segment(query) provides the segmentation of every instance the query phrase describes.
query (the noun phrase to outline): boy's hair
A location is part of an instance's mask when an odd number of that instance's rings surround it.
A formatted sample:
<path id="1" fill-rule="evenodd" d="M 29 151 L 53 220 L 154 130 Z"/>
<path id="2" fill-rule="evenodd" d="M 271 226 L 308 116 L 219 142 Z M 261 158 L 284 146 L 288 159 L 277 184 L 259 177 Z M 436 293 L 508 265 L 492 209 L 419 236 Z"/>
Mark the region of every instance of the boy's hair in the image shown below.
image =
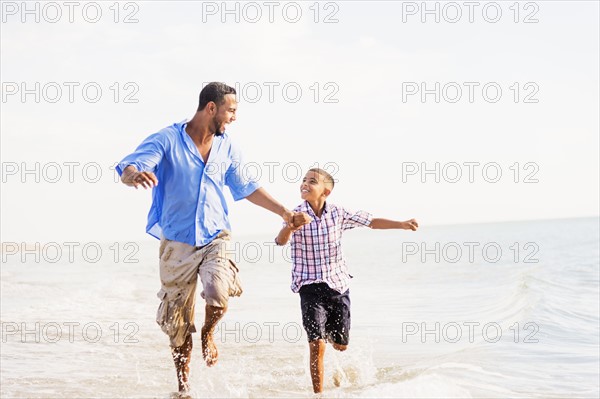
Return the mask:
<path id="1" fill-rule="evenodd" d="M 199 98 L 199 104 L 198 111 L 203 110 L 207 104 L 211 101 L 215 103 L 218 107 L 224 103 L 225 101 L 224 97 L 228 94 L 236 94 L 236 90 L 233 88 L 223 83 L 219 82 L 211 82 L 204 87 L 201 91 Z"/>
<path id="2" fill-rule="evenodd" d="M 324 179 L 325 186 L 331 190 L 333 190 L 335 183 L 333 177 L 326 171 L 322 169 L 318 168 L 313 168 L 309 169 L 310 172 L 314 172 L 320 174 Z"/>

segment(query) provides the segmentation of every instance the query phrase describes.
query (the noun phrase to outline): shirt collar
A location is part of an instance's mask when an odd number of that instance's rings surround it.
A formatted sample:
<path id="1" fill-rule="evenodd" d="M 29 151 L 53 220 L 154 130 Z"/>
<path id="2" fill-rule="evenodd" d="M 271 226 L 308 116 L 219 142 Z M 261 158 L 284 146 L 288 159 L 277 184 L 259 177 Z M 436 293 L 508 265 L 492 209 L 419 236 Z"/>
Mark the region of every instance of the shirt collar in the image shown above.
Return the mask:
<path id="1" fill-rule="evenodd" d="M 304 209 L 305 207 L 307 213 L 312 216 L 317 217 L 308 201 L 305 200 L 304 203 Z M 324 214 L 329 213 L 330 209 L 330 204 L 329 206 L 328 202 L 325 202 L 323 209 L 323 212 L 321 217 L 323 217 Z"/>
<path id="2" fill-rule="evenodd" d="M 187 133 L 185 129 L 188 123 L 188 120 L 184 120 L 175 124 L 180 133 L 181 137 L 189 151 L 199 159 L 203 164 L 204 162 L 200 155 L 196 146 L 191 138 Z M 225 138 L 228 133 L 224 132 L 223 135 L 217 136 L 215 134 L 214 140 L 221 140 Z M 213 140 L 213 146 L 214 146 L 215 142 Z"/>

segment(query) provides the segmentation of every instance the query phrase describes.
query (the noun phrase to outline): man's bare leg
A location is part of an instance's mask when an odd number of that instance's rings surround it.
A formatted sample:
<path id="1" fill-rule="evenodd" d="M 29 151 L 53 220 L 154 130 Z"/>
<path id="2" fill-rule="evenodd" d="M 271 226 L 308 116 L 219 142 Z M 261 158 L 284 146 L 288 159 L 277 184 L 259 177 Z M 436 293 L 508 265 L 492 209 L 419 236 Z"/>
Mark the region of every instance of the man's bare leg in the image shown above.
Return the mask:
<path id="1" fill-rule="evenodd" d="M 224 315 L 227 309 L 226 307 L 218 307 L 207 305 L 205 307 L 205 322 L 201 331 L 202 349 L 203 357 L 208 367 L 215 365 L 218 359 L 218 351 L 213 340 L 213 335 L 214 329 L 217 323 Z"/>
<path id="2" fill-rule="evenodd" d="M 174 348 L 172 348 L 172 354 L 174 361 L 176 369 L 178 382 L 179 392 L 184 393 L 188 391 L 189 389 L 188 379 L 189 375 L 189 366 L 191 359 L 191 355 L 193 344 L 192 339 L 192 335 L 188 334 L 182 346 Z"/>
<path id="3" fill-rule="evenodd" d="M 309 342 L 310 358 L 310 370 L 314 393 L 321 393 L 323 387 L 324 369 L 324 365 L 323 361 L 326 345 L 325 341 L 323 339 L 320 339 Z"/>

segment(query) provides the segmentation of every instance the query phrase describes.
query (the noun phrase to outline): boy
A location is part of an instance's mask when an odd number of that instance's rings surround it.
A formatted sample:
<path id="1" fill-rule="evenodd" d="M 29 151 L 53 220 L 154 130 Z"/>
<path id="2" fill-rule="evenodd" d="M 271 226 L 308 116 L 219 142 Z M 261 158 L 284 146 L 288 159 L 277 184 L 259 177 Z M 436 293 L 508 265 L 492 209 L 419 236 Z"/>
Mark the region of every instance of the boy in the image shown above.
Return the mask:
<path id="1" fill-rule="evenodd" d="M 277 245 L 285 245 L 292 237 L 291 248 L 293 266 L 291 291 L 300 293 L 303 326 L 308 336 L 310 359 L 310 370 L 314 393 L 322 392 L 324 371 L 323 360 L 326 340 L 332 343 L 333 348 L 340 351 L 346 350 L 349 340 L 350 318 L 349 275 L 341 250 L 342 231 L 361 226 L 367 226 L 374 229 L 403 229 L 417 231 L 418 222 L 414 219 L 403 222 L 372 217 L 369 213 L 362 211 L 352 213 L 340 206 L 327 203 L 326 200 L 334 186 L 334 180 L 330 174 L 320 168 L 313 168 L 308 171 L 301 184 L 301 198 L 305 201 L 295 209 L 293 228 L 288 225 L 282 228 L 275 240 Z"/>

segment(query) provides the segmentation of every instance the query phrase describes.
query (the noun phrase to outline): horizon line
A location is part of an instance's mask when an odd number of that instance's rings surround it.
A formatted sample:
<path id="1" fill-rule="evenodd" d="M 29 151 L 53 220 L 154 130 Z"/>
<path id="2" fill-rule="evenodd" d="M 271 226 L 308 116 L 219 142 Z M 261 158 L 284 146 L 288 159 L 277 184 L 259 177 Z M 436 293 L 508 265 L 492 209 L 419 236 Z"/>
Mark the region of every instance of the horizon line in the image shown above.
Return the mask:
<path id="1" fill-rule="evenodd" d="M 450 226 L 469 225 L 488 224 L 511 223 L 537 222 L 557 220 L 584 219 L 600 218 L 600 215 L 591 215 L 589 216 L 565 217 L 534 219 L 505 220 L 499 221 L 484 221 L 478 222 L 456 223 L 436 223 L 427 225 L 427 227 L 439 227 Z M 235 230 L 231 237 L 242 237 L 271 234 L 266 232 L 246 233 L 235 233 Z M 158 240 L 148 235 L 142 240 L 137 241 L 150 242 L 154 242 Z M 0 241 L 0 246 L 4 246 L 4 244 L 13 243 L 17 241 L 4 240 Z M 116 241 L 113 239 L 104 239 L 97 242 L 111 242 Z M 20 239 L 19 243 L 34 244 L 37 242 L 27 242 Z M 0 253 L 2 252 L 2 248 L 0 248 Z M 57 242 L 55 241 L 47 241 L 50 242 Z"/>

